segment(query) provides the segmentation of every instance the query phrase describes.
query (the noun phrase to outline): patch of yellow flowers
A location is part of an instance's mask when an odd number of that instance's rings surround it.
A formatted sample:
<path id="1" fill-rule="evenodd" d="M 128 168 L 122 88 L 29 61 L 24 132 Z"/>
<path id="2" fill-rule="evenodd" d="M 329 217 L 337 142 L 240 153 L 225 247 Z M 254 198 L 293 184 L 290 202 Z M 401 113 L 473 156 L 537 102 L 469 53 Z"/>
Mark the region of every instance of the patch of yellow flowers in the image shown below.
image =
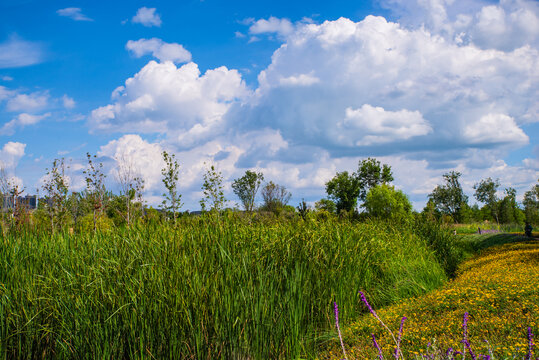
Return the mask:
<path id="1" fill-rule="evenodd" d="M 533 334 L 539 334 L 539 242 L 532 241 L 524 243 L 510 244 L 485 250 L 482 255 L 464 263 L 460 268 L 458 276 L 444 287 L 421 297 L 407 300 L 395 305 L 377 311 L 380 318 L 397 334 L 402 316 L 407 316 L 401 346 L 405 358 L 412 358 L 441 351 L 443 354 L 449 347 L 462 352 L 464 346 L 461 341 L 463 337 L 462 320 L 465 312 L 469 312 L 468 337 L 474 352 L 487 355 L 491 352 L 496 359 L 511 358 L 523 358 L 528 352 L 527 327 L 531 327 Z M 344 326 L 343 337 L 349 359 L 375 358 L 378 354 L 372 345 L 371 334 L 375 335 L 386 359 L 392 358 L 395 344 L 391 336 L 370 314 L 367 314 L 350 326 Z M 324 354 L 323 358 L 342 358 L 344 353 L 336 346 Z"/>

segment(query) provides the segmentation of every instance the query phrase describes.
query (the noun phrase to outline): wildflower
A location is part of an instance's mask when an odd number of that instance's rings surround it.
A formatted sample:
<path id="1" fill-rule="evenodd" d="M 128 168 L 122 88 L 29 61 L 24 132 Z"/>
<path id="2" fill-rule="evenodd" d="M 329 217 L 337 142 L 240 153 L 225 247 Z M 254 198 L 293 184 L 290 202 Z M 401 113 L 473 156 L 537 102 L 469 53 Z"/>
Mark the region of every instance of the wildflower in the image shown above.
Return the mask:
<path id="1" fill-rule="evenodd" d="M 336 325 L 338 333 L 339 338 L 343 352 L 345 359 L 347 359 L 346 351 L 344 346 L 344 342 L 343 342 L 340 328 L 339 324 L 339 320 L 338 313 L 339 315 L 338 307 L 336 302 L 334 302 L 334 310 Z"/>
<path id="2" fill-rule="evenodd" d="M 378 343 L 377 342 L 374 334 L 371 334 L 373 342 L 374 347 L 378 350 L 378 358 L 381 360 L 383 359 L 383 356 L 382 351 Z"/>

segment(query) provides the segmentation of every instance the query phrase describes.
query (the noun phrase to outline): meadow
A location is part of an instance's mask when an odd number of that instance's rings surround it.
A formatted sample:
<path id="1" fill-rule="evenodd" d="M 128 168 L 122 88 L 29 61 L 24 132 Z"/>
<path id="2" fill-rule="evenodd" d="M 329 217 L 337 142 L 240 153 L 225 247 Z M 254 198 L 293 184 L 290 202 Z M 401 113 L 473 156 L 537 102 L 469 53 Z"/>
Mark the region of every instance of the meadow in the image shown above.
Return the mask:
<path id="1" fill-rule="evenodd" d="M 102 232 L 77 234 L 57 232 L 53 234 L 29 229 L 3 235 L 0 242 L 0 352 L 3 358 L 148 358 L 229 359 L 316 358 L 321 345 L 333 339 L 333 301 L 338 302 L 345 322 L 357 319 L 364 310 L 358 307 L 358 288 L 367 291 L 373 304 L 377 307 L 422 294 L 442 286 L 455 267 L 456 253 L 448 240 L 453 235 L 436 225 L 400 225 L 371 221 L 360 223 L 332 218 L 323 220 L 297 218 L 284 221 L 258 221 L 232 215 L 219 217 L 209 216 L 183 218 L 176 226 L 164 224 L 144 224 Z"/>
<path id="2" fill-rule="evenodd" d="M 539 243 L 519 236 L 504 234 L 494 235 L 470 236 L 461 239 L 464 252 L 469 256 L 474 252 L 483 249 L 479 256 L 474 256 L 460 266 L 456 277 L 441 288 L 419 297 L 400 301 L 396 304 L 376 311 L 379 317 L 397 335 L 402 317 L 406 316 L 401 346 L 402 352 L 409 358 L 425 358 L 432 359 L 453 358 L 456 350 L 472 358 L 511 359 L 535 359 L 537 350 L 531 349 L 528 333 L 537 334 L 539 323 L 539 293 L 537 289 L 539 269 Z M 343 339 L 349 359 L 376 358 L 380 353 L 373 345 L 373 333 L 386 357 L 393 357 L 395 344 L 389 332 L 370 314 L 366 314 L 357 320 L 342 326 Z M 330 349 L 321 357 L 335 359 L 344 357 L 340 344 L 336 339 Z M 467 335 L 473 355 L 463 345 L 463 316 L 468 312 Z M 359 303 L 362 308 L 367 312 L 367 307 Z M 457 359 L 465 358 L 458 354 Z"/>

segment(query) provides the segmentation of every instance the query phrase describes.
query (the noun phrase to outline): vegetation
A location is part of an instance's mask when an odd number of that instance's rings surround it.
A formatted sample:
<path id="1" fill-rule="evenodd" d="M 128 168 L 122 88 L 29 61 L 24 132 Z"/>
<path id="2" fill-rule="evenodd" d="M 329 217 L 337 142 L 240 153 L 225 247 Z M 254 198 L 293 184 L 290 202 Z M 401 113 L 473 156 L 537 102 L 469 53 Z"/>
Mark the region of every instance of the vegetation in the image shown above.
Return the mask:
<path id="1" fill-rule="evenodd" d="M 166 165 L 161 172 L 163 177 L 162 181 L 168 193 L 163 194 L 164 199 L 161 207 L 166 211 L 172 211 L 173 222 L 176 223 L 177 214 L 182 205 L 181 200 L 181 194 L 178 193 L 178 188 L 179 172 L 180 166 L 176 159 L 174 154 L 169 154 L 165 151 L 162 152 L 163 159 Z"/>
<path id="2" fill-rule="evenodd" d="M 487 249 L 461 266 L 457 278 L 438 290 L 416 298 L 403 301 L 395 305 L 376 311 L 379 318 L 392 329 L 398 329 L 402 316 L 407 317 L 402 338 L 401 349 L 406 357 L 449 358 L 446 354 L 458 351 L 471 354 L 463 342 L 463 317 L 466 312 L 470 315 L 467 324 L 467 339 L 476 358 L 481 358 L 480 353 L 498 359 L 535 358 L 534 353 L 529 348 L 528 327 L 536 333 L 539 322 L 539 294 L 537 290 L 537 274 L 539 270 L 539 244 L 535 242 L 522 242 L 526 239 L 512 235 L 495 235 L 479 236 L 475 235 L 464 239 L 465 246 L 469 251 L 476 245 L 475 251 L 494 245 L 505 244 Z M 395 344 L 389 333 L 378 321 L 368 314 L 342 328 L 343 339 L 349 358 L 375 358 L 379 351 L 373 347 L 371 334 L 373 333 L 383 353 L 389 358 L 394 351 Z M 336 340 L 323 358 L 342 358 L 342 349 Z M 360 304 L 365 311 L 369 310 Z"/>
<path id="3" fill-rule="evenodd" d="M 136 358 L 151 356 L 158 358 L 294 358 L 315 355 L 319 336 L 326 334 L 331 325 L 331 300 L 339 301 L 348 321 L 358 315 L 356 289 L 368 289 L 376 306 L 387 304 L 437 288 L 447 279 L 433 252 L 411 227 L 393 227 L 390 223 L 369 222 L 358 224 L 343 220 L 316 221 L 312 219 L 272 222 L 248 222 L 237 214 L 230 213 L 220 218 L 210 216 L 182 217 L 180 226 L 148 224 L 73 235 L 58 232 L 48 235 L 27 230 L 18 234 L 11 233 L 1 238 L 0 257 L 0 294 L 1 352 L 11 358 L 53 357 Z"/>
<path id="4" fill-rule="evenodd" d="M 221 172 L 216 169 L 214 165 L 211 165 L 207 170 L 204 176 L 204 182 L 202 186 L 203 196 L 200 202 L 201 207 L 202 211 L 212 210 L 218 213 L 223 209 L 226 203 L 226 199 L 224 195 L 223 178 Z"/>
<path id="5" fill-rule="evenodd" d="M 438 185 L 429 196 L 429 200 L 431 200 L 436 209 L 442 213 L 451 216 L 455 222 L 461 222 L 463 216 L 461 213 L 463 209 L 467 204 L 468 198 L 464 193 L 458 179 L 462 174 L 458 172 L 452 171 L 443 175 L 445 183 L 444 185 Z"/>
<path id="6" fill-rule="evenodd" d="M 241 201 L 245 210 L 246 211 L 252 213 L 255 209 L 255 202 L 257 194 L 261 184 L 264 180 L 264 175 L 260 172 L 257 173 L 253 171 L 247 170 L 244 176 L 235 180 L 232 185 L 233 191 L 238 197 Z"/>

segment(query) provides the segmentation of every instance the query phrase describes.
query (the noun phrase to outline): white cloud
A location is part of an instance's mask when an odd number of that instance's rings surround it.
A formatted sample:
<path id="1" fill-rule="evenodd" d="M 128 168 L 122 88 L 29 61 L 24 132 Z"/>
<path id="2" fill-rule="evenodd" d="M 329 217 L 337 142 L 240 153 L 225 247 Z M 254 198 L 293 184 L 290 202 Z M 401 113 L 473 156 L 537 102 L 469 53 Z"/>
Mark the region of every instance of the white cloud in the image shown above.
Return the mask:
<path id="1" fill-rule="evenodd" d="M 35 124 L 46 118 L 50 117 L 52 113 L 48 113 L 41 115 L 34 115 L 26 113 L 20 113 L 17 117 L 6 123 L 0 128 L 0 135 L 10 135 L 14 134 L 16 127 L 22 127 Z"/>
<path id="2" fill-rule="evenodd" d="M 27 66 L 41 63 L 44 59 L 42 45 L 36 42 L 25 41 L 16 35 L 12 35 L 7 40 L 0 44 L 0 68 L 14 68 Z"/>
<path id="3" fill-rule="evenodd" d="M 48 92 L 34 92 L 36 93 L 24 94 L 19 94 L 15 96 L 8 100 L 7 105 L 7 110 L 13 112 L 23 111 L 30 112 L 38 111 L 44 109 L 48 104 L 49 96 Z"/>
<path id="4" fill-rule="evenodd" d="M 182 63 L 191 61 L 191 53 L 185 49 L 182 45 L 175 43 L 167 43 L 157 38 L 152 38 L 150 39 L 140 39 L 136 41 L 129 40 L 126 45 L 126 49 L 130 51 L 135 57 L 141 57 L 147 54 L 152 54 L 152 56 L 158 59 L 162 62 L 167 61 L 171 61 L 175 63 Z"/>
<path id="5" fill-rule="evenodd" d="M 478 121 L 467 124 L 462 135 L 471 143 L 481 143 L 486 144 L 490 143 L 505 144 L 513 144 L 524 145 L 528 143 L 529 139 L 527 135 L 517 125 L 513 117 L 503 114 L 488 114 L 481 117 Z"/>
<path id="6" fill-rule="evenodd" d="M 15 91 L 9 89 L 5 87 L 0 85 L 0 101 L 7 99 L 11 97 L 15 94 Z"/>
<path id="7" fill-rule="evenodd" d="M 293 76 L 285 77 L 284 77 L 280 79 L 280 83 L 281 85 L 298 86 L 309 86 L 320 82 L 320 79 L 310 74 L 301 74 Z"/>
<path id="8" fill-rule="evenodd" d="M 416 136 L 425 135 L 433 131 L 426 120 L 424 119 L 419 111 L 410 111 L 406 110 L 394 111 L 387 111 L 381 107 L 374 107 L 368 104 L 364 104 L 361 108 L 357 109 L 347 108 L 344 120 L 337 125 L 342 134 L 338 139 L 345 143 L 353 143 L 357 146 L 388 143 L 400 140 L 406 140 Z"/>
<path id="9" fill-rule="evenodd" d="M 220 67 L 201 74 L 197 65 L 191 62 L 178 68 L 172 62 L 158 63 L 151 60 L 140 72 L 125 82 L 125 86 L 118 88 L 113 94 L 113 104 L 93 110 L 90 119 L 90 125 L 94 130 L 131 132 L 166 132 L 170 138 L 182 138 L 182 146 L 192 146 L 200 141 L 209 137 L 224 124 L 222 118 L 232 103 L 245 97 L 249 93 L 238 71 Z"/>
<path id="10" fill-rule="evenodd" d="M 162 152 L 163 150 L 159 144 L 151 144 L 144 140 L 138 135 L 125 135 L 117 140 L 113 140 L 107 144 L 101 147 L 98 156 L 105 156 L 115 160 L 117 167 L 120 162 L 128 162 L 135 174 L 139 175 L 145 180 L 145 190 L 150 191 L 159 184 L 161 177 L 161 169 L 163 169 L 165 164 L 162 158 Z M 111 169 L 110 174 L 114 177 L 116 169 Z"/>
<path id="11" fill-rule="evenodd" d="M 141 7 L 137 11 L 136 15 L 132 19 L 132 23 L 139 23 L 147 27 L 151 27 L 153 26 L 160 27 L 162 23 L 160 15 L 156 13 L 156 8 Z"/>
<path id="12" fill-rule="evenodd" d="M 62 98 L 62 103 L 65 109 L 70 109 L 74 108 L 76 104 L 74 100 L 70 97 L 64 94 Z"/>
<path id="13" fill-rule="evenodd" d="M 280 19 L 273 16 L 267 19 L 260 19 L 254 22 L 249 28 L 249 34 L 253 35 L 273 33 L 283 37 L 285 37 L 290 34 L 294 31 L 294 26 L 289 20 L 284 18 Z"/>
<path id="14" fill-rule="evenodd" d="M 57 10 L 57 14 L 60 16 L 68 17 L 76 21 L 93 21 L 93 20 L 82 13 L 81 8 L 71 7 L 67 8 Z"/>
<path id="15" fill-rule="evenodd" d="M 2 76 L 1 79 L 4 81 L 12 81 L 14 80 L 13 77 L 5 75 L 6 76 Z"/>
<path id="16" fill-rule="evenodd" d="M 20 159 L 24 156 L 25 152 L 26 144 L 18 142 L 7 142 L 0 151 L 0 166 L 4 167 L 8 172 L 13 171 L 16 167 Z"/>

